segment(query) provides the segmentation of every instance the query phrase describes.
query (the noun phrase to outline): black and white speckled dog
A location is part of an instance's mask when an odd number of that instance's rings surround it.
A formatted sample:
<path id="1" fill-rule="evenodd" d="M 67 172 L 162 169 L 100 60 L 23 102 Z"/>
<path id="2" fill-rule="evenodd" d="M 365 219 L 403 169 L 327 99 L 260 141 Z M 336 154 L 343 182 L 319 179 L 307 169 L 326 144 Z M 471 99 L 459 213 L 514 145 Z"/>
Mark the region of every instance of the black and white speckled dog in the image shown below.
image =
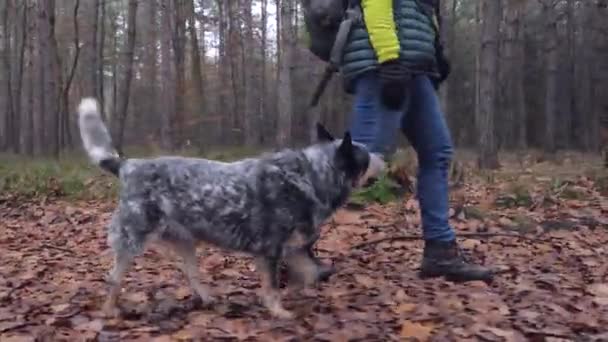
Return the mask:
<path id="1" fill-rule="evenodd" d="M 351 140 L 348 132 L 343 139 L 336 140 L 319 124 L 317 128 L 320 142 L 300 150 L 287 150 L 229 163 L 203 159 L 179 157 L 161 157 L 150 159 L 121 159 L 112 146 L 111 138 L 100 116 L 97 100 L 86 97 L 79 105 L 79 127 L 84 146 L 90 158 L 95 164 L 119 177 L 121 186 L 119 204 L 109 225 L 108 242 L 114 252 L 114 265 L 109 274 L 110 290 L 103 310 L 110 315 L 115 315 L 117 298 L 120 291 L 122 278 L 136 256 L 142 253 L 147 242 L 156 241 L 172 248 L 184 261 L 183 269 L 193 289 L 207 305 L 213 300 L 199 280 L 199 270 L 195 249 L 201 241 L 223 248 L 253 255 L 262 278 L 262 298 L 264 304 L 274 316 L 285 318 L 293 317 L 291 313 L 282 307 L 279 290 L 278 267 L 280 261 L 284 261 L 292 275 L 296 275 L 303 285 L 317 280 L 321 264 L 310 252 L 310 247 L 318 238 L 321 224 L 345 202 L 352 189 L 378 173 L 384 166 L 382 160 Z"/>

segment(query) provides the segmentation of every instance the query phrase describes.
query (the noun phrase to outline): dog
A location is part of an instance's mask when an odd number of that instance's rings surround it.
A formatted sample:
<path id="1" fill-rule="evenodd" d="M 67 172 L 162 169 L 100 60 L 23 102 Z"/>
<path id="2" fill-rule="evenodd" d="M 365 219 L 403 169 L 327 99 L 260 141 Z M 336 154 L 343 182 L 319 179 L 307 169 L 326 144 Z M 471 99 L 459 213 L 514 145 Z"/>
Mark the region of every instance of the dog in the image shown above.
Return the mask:
<path id="1" fill-rule="evenodd" d="M 196 249 L 199 244 L 206 243 L 228 250 L 252 255 L 261 276 L 261 301 L 274 317 L 291 319 L 294 315 L 281 305 L 278 271 L 279 263 L 284 262 L 290 274 L 302 284 L 310 285 L 318 279 L 322 266 L 310 249 L 319 237 L 321 224 L 344 204 L 353 189 L 360 186 L 384 168 L 383 159 L 371 153 L 362 145 L 352 141 L 348 132 L 340 139 L 335 139 L 321 124 L 317 124 L 318 142 L 302 149 L 287 149 L 233 162 L 223 162 L 205 159 L 174 156 L 164 156 L 148 159 L 121 158 L 113 147 L 110 135 L 101 118 L 97 99 L 84 97 L 78 107 L 78 121 L 82 142 L 90 160 L 96 165 L 119 178 L 120 184 L 119 202 L 109 224 L 107 241 L 114 255 L 113 267 L 108 275 L 109 291 L 102 309 L 107 315 L 114 316 L 119 314 L 116 305 L 123 278 L 136 256 L 141 255 L 148 243 L 155 242 L 171 248 L 183 261 L 182 268 L 193 290 L 207 306 L 215 301 L 206 287 L 201 284 Z"/>

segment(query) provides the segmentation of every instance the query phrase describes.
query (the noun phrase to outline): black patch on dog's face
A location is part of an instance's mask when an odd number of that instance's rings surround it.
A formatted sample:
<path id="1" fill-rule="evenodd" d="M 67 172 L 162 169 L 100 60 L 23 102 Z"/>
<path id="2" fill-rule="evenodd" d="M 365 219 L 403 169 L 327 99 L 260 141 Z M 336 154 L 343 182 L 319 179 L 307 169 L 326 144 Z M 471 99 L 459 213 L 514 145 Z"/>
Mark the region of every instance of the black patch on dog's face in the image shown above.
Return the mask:
<path id="1" fill-rule="evenodd" d="M 349 181 L 356 182 L 368 169 L 370 161 L 370 156 L 368 151 L 364 148 L 356 144 L 353 144 L 350 133 L 346 132 L 338 149 L 336 155 L 338 167 L 343 171 L 344 171 Z"/>

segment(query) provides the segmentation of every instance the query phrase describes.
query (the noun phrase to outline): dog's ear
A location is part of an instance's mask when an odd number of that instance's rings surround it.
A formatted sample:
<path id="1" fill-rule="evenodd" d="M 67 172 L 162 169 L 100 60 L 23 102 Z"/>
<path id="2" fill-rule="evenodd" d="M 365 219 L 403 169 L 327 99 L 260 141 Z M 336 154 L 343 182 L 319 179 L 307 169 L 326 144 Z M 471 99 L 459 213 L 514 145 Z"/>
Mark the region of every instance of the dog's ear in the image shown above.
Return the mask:
<path id="1" fill-rule="evenodd" d="M 344 135 L 344 136 L 340 145 L 338 149 L 338 152 L 343 155 L 349 155 L 352 153 L 353 147 L 351 136 L 349 132 L 347 131 Z"/>
<path id="2" fill-rule="evenodd" d="M 319 122 L 317 122 L 316 125 L 317 137 L 318 141 L 323 142 L 330 142 L 334 140 L 336 140 L 335 139 L 329 131 Z"/>

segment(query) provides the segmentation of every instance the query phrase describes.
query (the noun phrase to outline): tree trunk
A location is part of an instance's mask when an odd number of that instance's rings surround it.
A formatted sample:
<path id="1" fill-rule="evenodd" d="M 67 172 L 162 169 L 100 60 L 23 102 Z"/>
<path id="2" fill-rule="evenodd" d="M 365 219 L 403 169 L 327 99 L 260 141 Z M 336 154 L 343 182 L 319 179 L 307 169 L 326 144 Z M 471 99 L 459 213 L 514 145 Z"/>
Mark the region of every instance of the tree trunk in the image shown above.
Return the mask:
<path id="1" fill-rule="evenodd" d="M 238 67 L 240 54 L 238 46 L 240 29 L 239 28 L 239 20 L 236 12 L 235 3 L 238 0 L 225 0 L 227 5 L 228 33 L 227 54 L 226 58 L 230 64 L 230 75 L 232 104 L 230 112 L 230 129 L 229 134 L 231 143 L 239 142 L 242 130 L 241 119 L 242 111 L 240 87 L 239 86 L 239 69 Z"/>
<path id="2" fill-rule="evenodd" d="M 46 143 L 46 129 L 45 121 L 49 113 L 46 106 L 47 102 L 45 92 L 45 84 L 48 77 L 45 67 L 45 55 L 46 49 L 44 45 L 46 41 L 46 34 L 45 30 L 47 25 L 45 25 L 46 19 L 41 15 L 43 10 L 44 1 L 37 1 L 35 7 L 37 18 L 36 25 L 35 54 L 34 58 L 36 79 L 33 99 L 34 99 L 34 108 L 35 114 L 33 118 L 34 128 L 34 151 L 35 155 L 42 155 L 47 152 Z"/>
<path id="3" fill-rule="evenodd" d="M 258 90 L 256 84 L 257 60 L 258 56 L 255 53 L 253 19 L 252 12 L 253 0 L 246 0 L 244 3 L 245 30 L 244 41 L 244 51 L 243 56 L 250 56 L 243 61 L 248 63 L 243 65 L 243 69 L 245 78 L 244 91 L 245 102 L 244 121 L 244 128 L 245 144 L 248 146 L 255 146 L 258 142 L 258 131 L 261 126 L 257 125 L 258 112 L 259 108 L 258 104 L 259 100 L 256 102 L 256 90 Z M 257 99 L 264 95 L 258 92 Z"/>
<path id="4" fill-rule="evenodd" d="M 526 119 L 523 86 L 524 82 L 523 75 L 523 51 L 522 18 L 521 18 L 524 2 L 520 1 L 510 1 L 505 4 L 505 24 L 503 36 L 504 54 L 501 59 L 504 68 L 501 74 L 503 78 L 500 83 L 504 85 L 505 90 L 501 107 L 504 112 L 503 117 L 506 122 L 502 127 L 505 146 L 512 148 L 516 147 L 525 148 L 525 129 Z"/>
<path id="5" fill-rule="evenodd" d="M 545 152 L 552 156 L 556 151 L 556 145 L 555 141 L 556 135 L 556 121 L 558 98 L 558 88 L 559 57 L 557 24 L 555 21 L 554 9 L 549 7 L 543 7 L 543 16 L 546 20 L 545 25 L 544 50 L 545 54 L 545 99 L 544 120 L 545 132 L 543 147 Z"/>
<path id="6" fill-rule="evenodd" d="M 80 44 L 78 18 L 77 20 L 80 3 L 80 0 L 76 0 L 73 10 L 73 16 L 72 16 L 74 32 L 74 38 L 73 43 L 75 52 L 72 63 L 69 67 L 69 69 L 66 81 L 60 83 L 65 83 L 61 91 L 60 114 L 62 118 L 62 122 L 60 128 L 60 146 L 64 147 L 71 146 L 72 142 L 69 111 L 69 95 L 71 86 L 75 75 L 79 60 L 80 52 Z M 56 59 L 60 62 L 59 55 Z"/>
<path id="7" fill-rule="evenodd" d="M 99 18 L 99 35 L 97 47 L 97 60 L 96 67 L 97 71 L 96 84 L 97 91 L 96 95 L 99 100 L 100 108 L 102 117 L 105 121 L 105 100 L 104 77 L 104 55 L 106 32 L 106 27 L 105 23 L 106 17 L 106 0 L 99 0 L 100 4 L 99 11 L 100 11 Z"/>
<path id="8" fill-rule="evenodd" d="M 3 44 L 2 49 L 2 73 L 5 78 L 4 90 L 5 107 L 2 111 L 4 116 L 0 125 L 3 129 L 0 130 L 0 151 L 9 149 L 11 146 L 13 141 L 13 137 L 14 101 L 12 92 L 13 88 L 12 82 L 11 59 L 11 50 L 12 52 L 11 40 L 12 40 L 10 27 L 11 25 L 11 12 L 12 6 L 11 1 L 6 0 L 2 7 L 2 40 Z"/>
<path id="9" fill-rule="evenodd" d="M 162 56 L 161 65 L 161 83 L 164 105 L 161 111 L 162 120 L 160 124 L 161 140 L 162 148 L 171 152 L 174 148 L 173 127 L 174 123 L 173 116 L 173 104 L 175 91 L 171 60 L 171 38 L 172 34 L 171 15 L 169 3 L 170 0 L 162 0 L 161 11 L 162 15 L 161 22 L 161 52 Z"/>
<path id="10" fill-rule="evenodd" d="M 159 89 L 158 66 L 158 48 L 157 46 L 159 37 L 158 16 L 158 0 L 148 0 L 142 3 L 146 21 L 143 27 L 141 36 L 144 41 L 145 49 L 143 53 L 142 79 L 144 83 L 144 95 L 148 99 L 138 107 L 148 115 L 141 117 L 142 123 L 147 132 L 152 132 L 153 144 L 157 142 L 156 137 L 160 136 L 160 125 L 162 112 L 159 108 L 161 102 L 158 98 L 160 93 Z"/>
<path id="11" fill-rule="evenodd" d="M 223 144 L 228 143 L 231 132 L 231 114 L 228 105 L 227 94 L 229 90 L 228 85 L 230 74 L 229 66 L 230 66 L 227 54 L 227 39 L 226 0 L 217 0 L 219 26 L 218 30 L 219 32 L 218 63 L 219 89 L 218 113 L 221 113 L 219 133 L 220 133 L 219 142 Z"/>
<path id="12" fill-rule="evenodd" d="M 185 108 L 184 104 L 185 82 L 185 0 L 177 0 L 173 1 L 173 25 L 172 36 L 173 58 L 175 74 L 175 89 L 173 102 L 174 106 L 173 110 L 175 123 L 173 127 L 175 128 L 175 133 L 173 137 L 173 143 L 178 147 L 182 147 L 185 140 Z"/>
<path id="13" fill-rule="evenodd" d="M 449 60 L 454 51 L 455 39 L 455 28 L 457 20 L 456 14 L 456 10 L 459 0 L 452 0 L 443 2 L 448 4 L 444 7 L 449 8 L 449 14 L 445 14 L 445 10 L 441 12 L 441 33 L 444 44 L 444 53 Z M 443 108 L 443 112 L 447 114 L 450 112 L 449 103 L 449 92 L 450 82 L 448 78 L 440 88 L 440 97 Z M 442 4 L 438 5 L 442 7 Z"/>
<path id="14" fill-rule="evenodd" d="M 44 145 L 49 153 L 55 157 L 59 157 L 59 126 L 61 122 L 61 118 L 59 105 L 60 73 L 58 59 L 57 42 L 55 38 L 55 0 L 38 0 L 41 34 L 40 38 L 41 52 L 40 57 L 43 62 L 45 77 L 43 88 L 44 97 L 45 97 L 44 105 L 41 109 L 45 114 L 44 130 L 45 134 L 45 141 Z"/>
<path id="15" fill-rule="evenodd" d="M 119 97 L 117 100 L 116 117 L 117 123 L 114 140 L 116 145 L 117 151 L 122 154 L 123 148 L 124 131 L 128 110 L 133 69 L 134 54 L 136 34 L 136 17 L 138 5 L 138 0 L 129 0 L 128 4 L 127 37 L 125 47 L 123 54 L 123 59 L 121 63 L 124 67 L 124 78 L 120 84 Z"/>
<path id="16" fill-rule="evenodd" d="M 205 108 L 205 97 L 203 77 L 203 71 L 201 65 L 201 58 L 198 35 L 196 28 L 196 14 L 194 4 L 194 0 L 188 0 L 188 9 L 189 13 L 188 18 L 188 28 L 191 50 L 192 69 L 191 73 L 193 82 L 195 106 L 197 115 L 203 115 Z M 204 26 L 204 23 L 200 24 Z M 204 35 L 203 40 L 204 42 Z"/>
<path id="17" fill-rule="evenodd" d="M 261 9 L 261 66 L 260 70 L 261 76 L 261 94 L 259 102 L 259 113 L 256 126 L 258 127 L 258 143 L 263 145 L 266 141 L 266 132 L 267 132 L 265 120 L 267 116 L 266 114 L 267 108 L 266 104 L 267 92 L 267 31 L 268 11 L 267 13 L 268 0 L 262 0 Z"/>
<path id="18" fill-rule="evenodd" d="M 479 139 L 479 157 L 478 164 L 481 169 L 494 169 L 499 167 L 497 148 L 495 139 L 494 124 L 494 116 L 496 112 L 496 105 L 498 94 L 498 81 L 497 77 L 499 53 L 498 44 L 501 15 L 501 0 L 481 0 L 481 8 L 482 18 L 481 37 L 479 87 L 480 92 L 479 107 L 477 118 L 477 127 Z"/>
<path id="19" fill-rule="evenodd" d="M 83 56 L 85 63 L 83 70 L 85 74 L 84 79 L 83 96 L 89 97 L 87 96 L 97 97 L 98 93 L 97 85 L 98 73 L 98 50 L 97 43 L 99 20 L 99 14 L 100 0 L 92 0 L 87 5 L 89 6 L 87 14 L 91 15 L 91 20 L 90 20 L 92 27 L 89 35 L 85 38 Z"/>
<path id="20" fill-rule="evenodd" d="M 277 138 L 276 144 L 280 147 L 287 147 L 291 142 L 292 113 L 293 109 L 292 90 L 291 62 L 293 58 L 295 40 L 292 20 L 293 16 L 293 2 L 286 0 L 282 0 L 280 8 L 280 20 L 281 26 L 278 32 L 282 50 L 282 55 L 279 64 L 279 70 L 277 86 L 278 99 Z"/>
<path id="21" fill-rule="evenodd" d="M 22 121 L 22 131 L 23 133 L 21 137 L 22 141 L 21 145 L 24 153 L 28 156 L 34 156 L 34 113 L 35 109 L 34 102 L 34 88 L 35 66 L 36 65 L 34 44 L 35 26 L 33 20 L 27 20 L 27 33 L 25 41 L 27 46 L 26 53 L 26 63 L 25 74 L 24 76 L 26 81 L 25 88 L 24 104 L 22 112 L 23 116 Z M 25 17 L 29 17 L 33 7 L 26 3 L 26 12 Z"/>

